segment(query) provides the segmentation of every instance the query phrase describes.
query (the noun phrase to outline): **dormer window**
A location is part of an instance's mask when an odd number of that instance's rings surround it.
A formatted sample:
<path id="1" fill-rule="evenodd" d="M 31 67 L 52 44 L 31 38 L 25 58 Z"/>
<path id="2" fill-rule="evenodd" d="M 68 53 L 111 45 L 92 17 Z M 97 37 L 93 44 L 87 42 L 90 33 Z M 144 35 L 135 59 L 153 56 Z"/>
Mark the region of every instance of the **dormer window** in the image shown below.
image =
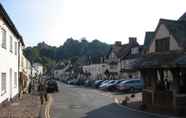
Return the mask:
<path id="1" fill-rule="evenodd" d="M 131 54 L 138 54 L 139 52 L 139 47 L 133 47 L 135 48 L 131 48 Z"/>
<path id="2" fill-rule="evenodd" d="M 170 37 L 165 37 L 167 38 L 158 39 L 155 41 L 155 45 L 156 47 L 155 48 L 156 52 L 164 52 L 169 51 L 170 47 L 169 48 L 169 43 Z"/>

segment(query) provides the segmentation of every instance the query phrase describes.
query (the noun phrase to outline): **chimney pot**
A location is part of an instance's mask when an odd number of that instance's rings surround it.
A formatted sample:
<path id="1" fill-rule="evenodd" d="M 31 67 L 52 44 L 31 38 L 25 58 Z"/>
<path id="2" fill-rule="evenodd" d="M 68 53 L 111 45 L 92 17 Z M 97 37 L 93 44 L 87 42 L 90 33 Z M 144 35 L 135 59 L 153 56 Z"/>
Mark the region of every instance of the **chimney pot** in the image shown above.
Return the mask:
<path id="1" fill-rule="evenodd" d="M 115 44 L 117 46 L 121 46 L 122 44 L 122 42 L 120 41 L 116 41 Z"/>
<path id="2" fill-rule="evenodd" d="M 137 38 L 135 37 L 129 37 L 129 44 L 132 44 L 137 43 Z"/>

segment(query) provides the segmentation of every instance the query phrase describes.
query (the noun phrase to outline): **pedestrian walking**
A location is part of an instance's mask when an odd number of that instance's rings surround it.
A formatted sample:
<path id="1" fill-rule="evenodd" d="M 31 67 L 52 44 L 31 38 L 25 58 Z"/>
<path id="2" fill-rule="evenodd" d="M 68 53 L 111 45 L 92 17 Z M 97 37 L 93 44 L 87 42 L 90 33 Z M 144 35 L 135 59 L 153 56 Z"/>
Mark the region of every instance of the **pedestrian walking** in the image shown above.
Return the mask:
<path id="1" fill-rule="evenodd" d="M 45 103 L 43 102 L 45 101 L 46 102 L 48 100 L 47 91 L 47 85 L 46 81 L 42 80 L 39 82 L 38 90 L 40 97 L 41 104 Z"/>

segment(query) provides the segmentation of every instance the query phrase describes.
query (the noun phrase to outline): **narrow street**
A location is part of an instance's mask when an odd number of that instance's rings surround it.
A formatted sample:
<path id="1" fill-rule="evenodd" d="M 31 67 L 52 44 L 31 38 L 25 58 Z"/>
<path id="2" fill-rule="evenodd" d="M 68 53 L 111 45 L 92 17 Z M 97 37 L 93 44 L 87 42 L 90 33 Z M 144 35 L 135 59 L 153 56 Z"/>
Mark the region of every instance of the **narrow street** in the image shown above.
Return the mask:
<path id="1" fill-rule="evenodd" d="M 107 96 L 104 96 L 101 91 L 96 90 L 92 89 L 87 89 L 79 87 L 68 85 L 66 85 L 62 83 L 58 83 L 60 91 L 59 93 L 56 93 L 52 95 L 53 99 L 52 108 L 52 113 L 51 111 L 52 118 L 157 118 L 157 117 L 146 114 L 139 112 L 130 111 L 130 110 L 121 107 L 114 103 L 113 102 L 112 98 Z"/>

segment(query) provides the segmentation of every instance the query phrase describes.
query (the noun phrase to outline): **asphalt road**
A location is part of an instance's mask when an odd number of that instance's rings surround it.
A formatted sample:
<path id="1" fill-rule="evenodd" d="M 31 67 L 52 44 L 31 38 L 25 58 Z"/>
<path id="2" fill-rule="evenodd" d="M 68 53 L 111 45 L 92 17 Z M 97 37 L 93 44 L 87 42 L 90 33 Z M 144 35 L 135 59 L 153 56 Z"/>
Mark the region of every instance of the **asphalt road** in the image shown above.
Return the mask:
<path id="1" fill-rule="evenodd" d="M 114 103 L 112 98 L 104 95 L 103 96 L 102 92 L 97 90 L 84 88 L 82 87 L 78 87 L 67 85 L 60 83 L 58 83 L 60 92 L 52 95 L 53 101 L 51 109 L 52 109 L 51 116 L 53 118 L 160 118 L 160 117 L 149 115 L 151 114 L 144 114 L 146 113 L 132 111 L 126 108 L 121 107 Z"/>

